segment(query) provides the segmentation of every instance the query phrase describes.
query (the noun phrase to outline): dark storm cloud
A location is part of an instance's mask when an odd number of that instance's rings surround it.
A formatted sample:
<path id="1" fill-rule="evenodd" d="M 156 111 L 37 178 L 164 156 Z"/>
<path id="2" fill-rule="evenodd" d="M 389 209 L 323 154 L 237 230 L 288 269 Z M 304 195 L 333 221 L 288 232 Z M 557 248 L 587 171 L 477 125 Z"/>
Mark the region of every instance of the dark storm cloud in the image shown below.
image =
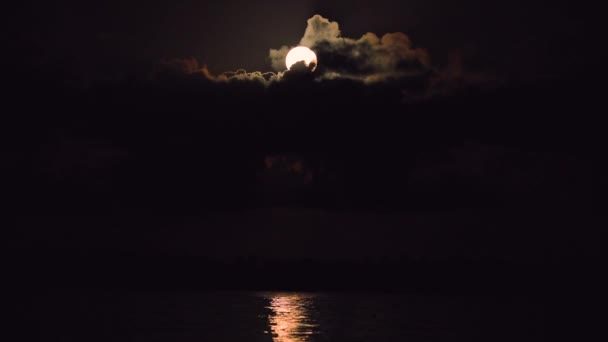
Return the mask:
<path id="1" fill-rule="evenodd" d="M 368 32 L 358 39 L 343 37 L 338 23 L 318 15 L 316 15 L 308 20 L 308 25 L 299 45 L 310 47 L 319 57 L 319 77 L 327 79 L 337 79 L 344 78 L 360 80 L 366 82 L 373 82 L 429 74 L 432 70 L 429 55 L 425 49 L 415 48 L 407 35 L 401 32 L 387 33 L 380 37 L 374 33 Z M 285 69 L 285 56 L 292 47 L 284 46 L 279 49 L 271 49 L 269 55 L 273 68 L 278 71 Z"/>
<path id="2" fill-rule="evenodd" d="M 158 4 L 153 17 L 149 6 L 120 3 L 134 10 L 119 23 L 109 21 L 123 12 L 112 7 L 90 27 L 92 11 L 89 3 L 46 13 L 60 30 L 34 20 L 13 25 L 31 31 L 31 25 L 53 32 L 53 39 L 41 35 L 40 55 L 27 42 L 10 50 L 14 59 L 36 61 L 11 65 L 8 88 L 19 92 L 8 95 L 2 134 L 1 185 L 6 212 L 39 218 L 38 230 L 24 225 L 24 232 L 46 247 L 65 240 L 78 247 L 81 239 L 112 251 L 118 245 L 133 248 L 133 254 L 169 244 L 192 246 L 193 252 L 210 255 L 260 253 L 265 250 L 312 256 L 326 254 L 383 255 L 414 251 L 413 255 L 481 254 L 504 245 L 505 255 L 522 251 L 520 241 L 547 241 L 561 221 L 565 247 L 592 220 L 586 211 L 605 212 L 598 198 L 608 193 L 608 167 L 605 156 L 606 136 L 596 108 L 602 98 L 590 91 L 603 89 L 583 80 L 526 85 L 508 84 L 509 88 L 478 89 L 492 78 L 476 72 L 496 69 L 492 61 L 517 57 L 507 70 L 520 69 L 531 59 L 540 60 L 533 44 L 515 45 L 529 33 L 514 19 L 504 13 L 503 36 L 482 30 L 492 18 L 482 11 L 434 26 L 426 35 L 403 19 L 389 27 L 337 13 L 344 8 L 369 18 L 368 8 L 343 3 L 329 19 L 317 15 L 306 21 L 313 12 L 291 11 L 291 15 L 259 10 L 267 5 L 251 2 L 251 10 L 235 5 L 220 14 L 207 7 L 227 8 L 224 2 L 198 3 L 196 10 L 180 5 L 170 19 L 168 4 Z M 307 45 L 317 52 L 320 64 L 313 74 L 302 63 L 287 72 L 283 60 L 290 46 Z M 467 45 L 441 32 L 470 37 L 473 30 L 502 48 L 487 52 L 484 44 L 471 44 L 486 57 L 477 60 Z M 45 216 L 91 216 L 65 233 L 52 229 Z M 552 47 L 555 65 L 577 50 L 539 36 L 539 45 Z M 205 217 L 193 236 L 178 235 L 182 217 Z M 264 217 L 233 214 L 265 207 L 289 207 L 287 214 L 271 210 Z M 583 33 L 572 28 L 572 36 L 554 35 L 576 47 L 588 46 L 570 38 Z M 438 5 L 433 18 L 454 16 L 450 10 Z M 180 217 L 165 224 L 150 215 Z M 404 213 L 405 219 L 384 219 L 386 213 Z M 120 217 L 145 216 L 145 222 L 125 221 Z M 225 213 L 229 220 L 209 218 L 213 212 Z M 515 229 L 523 232 L 511 240 L 502 238 Z M 392 12 L 415 16 L 396 4 Z M 406 218 L 421 212 L 419 224 Z M 388 22 L 387 16 L 377 12 L 375 20 Z M 294 7 L 299 2 L 286 2 L 276 8 Z M 105 235 L 106 227 L 115 227 L 116 235 Z M 166 224 L 165 234 L 150 232 Z M 528 221 L 526 213 L 534 213 L 539 220 Z M 266 227 L 283 235 L 264 234 Z M 427 52 L 416 44 L 432 50 L 433 64 Z M 489 225 L 475 217 L 490 216 Z M 486 244 L 486 236 L 502 243 Z M 461 211 L 472 217 L 459 220 Z M 560 220 L 571 212 L 572 221 Z M 527 14 L 528 5 L 516 9 Z M 110 216 L 102 223 L 95 217 Z M 589 58 L 590 52 L 573 61 Z M 452 50 L 446 64 L 441 61 Z M 353 214 L 375 212 L 374 216 Z M 69 82 L 81 78 L 89 82 Z"/>

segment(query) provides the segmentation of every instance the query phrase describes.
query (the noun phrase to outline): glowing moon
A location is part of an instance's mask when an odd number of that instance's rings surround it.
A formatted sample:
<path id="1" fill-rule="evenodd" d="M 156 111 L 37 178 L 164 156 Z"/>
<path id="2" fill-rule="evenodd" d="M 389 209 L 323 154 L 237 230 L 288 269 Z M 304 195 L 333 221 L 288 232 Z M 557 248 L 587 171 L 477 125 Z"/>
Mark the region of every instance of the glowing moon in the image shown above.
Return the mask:
<path id="1" fill-rule="evenodd" d="M 304 61 L 307 67 L 312 63 L 316 64 L 315 65 L 312 70 L 313 72 L 316 68 L 317 64 L 317 57 L 315 53 L 310 49 L 304 46 L 300 46 L 290 50 L 286 57 L 286 65 L 289 70 L 292 66 L 298 62 Z"/>

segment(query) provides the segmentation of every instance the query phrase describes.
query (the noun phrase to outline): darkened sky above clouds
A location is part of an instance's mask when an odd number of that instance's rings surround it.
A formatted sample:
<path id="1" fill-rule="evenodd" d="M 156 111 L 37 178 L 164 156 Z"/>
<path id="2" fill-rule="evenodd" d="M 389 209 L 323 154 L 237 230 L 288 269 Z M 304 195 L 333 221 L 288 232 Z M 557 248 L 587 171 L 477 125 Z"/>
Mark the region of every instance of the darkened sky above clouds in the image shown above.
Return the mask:
<path id="1" fill-rule="evenodd" d="M 264 1 L 260 2 L 229 0 L 220 2 L 185 0 L 178 3 L 160 0 L 127 2 L 119 1 L 90 2 L 72 1 L 46 2 L 25 2 L 13 20 L 20 51 L 39 65 L 60 65 L 86 77 L 111 77 L 145 69 L 163 59 L 194 57 L 216 74 L 229 70 L 272 71 L 268 55 L 269 49 L 295 45 L 301 40 L 308 19 L 316 13 L 339 23 L 344 37 L 358 38 L 370 31 L 380 36 L 390 32 L 404 32 L 411 40 L 414 47 L 427 49 L 434 65 L 442 66 L 450 63 L 462 63 L 466 69 L 517 79 L 535 79 L 541 77 L 557 77 L 579 72 L 594 65 L 594 54 L 587 53 L 593 21 L 583 8 L 566 1 L 506 1 L 492 2 L 469 0 L 455 2 L 439 0 L 313 1 Z"/>

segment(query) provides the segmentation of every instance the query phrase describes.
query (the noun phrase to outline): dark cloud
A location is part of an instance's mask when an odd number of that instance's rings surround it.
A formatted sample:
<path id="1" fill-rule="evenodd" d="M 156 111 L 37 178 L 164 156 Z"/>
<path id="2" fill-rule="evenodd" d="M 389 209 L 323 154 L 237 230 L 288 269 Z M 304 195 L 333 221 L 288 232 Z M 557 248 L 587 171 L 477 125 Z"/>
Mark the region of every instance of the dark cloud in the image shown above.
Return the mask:
<path id="1" fill-rule="evenodd" d="M 134 207 L 161 208 L 177 212 L 217 206 L 231 208 L 257 204 L 258 188 L 292 191 L 298 205 L 334 208 L 354 207 L 367 209 L 416 207 L 426 195 L 430 208 L 443 198 L 447 206 L 458 206 L 461 193 L 475 198 L 476 205 L 486 203 L 485 196 L 520 198 L 532 192 L 549 197 L 556 192 L 548 185 L 540 190 L 532 189 L 539 174 L 549 174 L 548 167 L 531 167 L 527 159 L 522 163 L 511 145 L 517 145 L 517 151 L 529 147 L 559 155 L 569 135 L 580 151 L 593 150 L 598 135 L 575 133 L 571 120 L 561 120 L 556 112 L 585 113 L 587 90 L 574 83 L 542 84 L 537 87 L 481 89 L 493 79 L 472 73 L 465 65 L 466 55 L 456 50 L 445 69 L 437 71 L 431 66 L 426 51 L 415 48 L 404 33 L 390 33 L 383 36 L 368 33 L 357 39 L 343 37 L 338 24 L 320 16 L 312 17 L 300 43 L 313 47 L 319 56 L 319 66 L 313 73 L 301 62 L 288 71 L 266 72 L 238 70 L 216 74 L 194 57 L 166 59 L 142 80 L 123 79 L 76 88 L 61 82 L 24 82 L 29 90 L 13 98 L 24 115 L 8 116 L 18 123 L 5 126 L 5 150 L 15 166 L 9 173 L 22 181 L 13 183 L 11 193 L 24 197 L 23 204 L 33 197 L 52 198 L 54 190 L 73 179 L 94 194 L 103 190 L 114 191 L 101 203 L 127 211 Z M 55 131 L 62 132 L 57 144 L 38 138 Z M 259 170 L 267 162 L 281 167 Z M 467 140 L 480 143 L 459 148 Z M 561 192 L 571 200 L 573 192 Z M 65 200 L 70 205 L 75 196 Z M 548 129 L 549 123 L 559 128 Z M 282 50 L 274 50 L 275 58 Z"/>
<path id="2" fill-rule="evenodd" d="M 498 77 L 475 65 L 475 55 L 459 42 L 445 46 L 453 52 L 432 51 L 433 61 L 412 40 L 427 48 L 436 35 L 423 36 L 405 25 L 369 26 L 332 13 L 332 20 L 316 15 L 308 21 L 282 15 L 273 12 L 273 20 L 262 20 L 237 5 L 217 18 L 217 25 L 209 25 L 191 10 L 194 25 L 174 31 L 170 22 L 160 25 L 166 6 L 159 6 L 158 17 L 147 19 L 157 34 L 142 31 L 136 15 L 124 19 L 136 34 L 129 35 L 118 28 L 106 36 L 123 43 L 90 43 L 89 38 L 105 32 L 86 31 L 53 15 L 67 33 L 79 36 L 60 45 L 43 39 L 49 50 L 79 57 L 83 62 L 10 64 L 8 90 L 0 137 L 0 185 L 5 212 L 34 219 L 23 223 L 23 245 L 28 244 L 30 235 L 44 247 L 65 240 L 70 247 L 124 248 L 138 255 L 172 244 L 174 253 L 185 254 L 184 245 L 195 255 L 248 255 L 349 256 L 412 255 L 417 256 L 486 255 L 543 254 L 543 247 L 595 253 L 601 239 L 583 238 L 594 227 L 588 223 L 605 212 L 601 199 L 608 192 L 605 126 L 601 122 L 599 87 L 583 78 L 528 84 L 498 82 Z M 300 62 L 287 72 L 283 61 L 289 47 L 302 44 L 315 49 L 320 63 L 314 72 Z M 188 217 L 197 222 L 192 235 L 179 235 L 180 222 Z M 50 226 L 63 224 L 61 217 L 88 216 L 60 232 Z M 500 49 L 524 60 L 535 53 L 523 48 Z M 595 248 L 571 248 L 577 236 L 584 242 L 594 242 Z M 261 66 L 269 47 L 290 45 L 270 52 L 267 69 Z M 119 64 L 117 76 L 98 65 Z M 487 34 L 496 45 L 514 46 L 503 39 Z M 522 37 L 510 31 L 515 25 L 504 25 L 512 40 Z M 179 39 L 187 32 L 202 32 L 206 35 Z M 126 59 L 134 42 L 139 50 Z M 24 48 L 9 49 L 18 58 Z M 89 22 L 89 15 L 69 15 Z M 99 29 L 112 27 L 101 19 Z M 82 65 L 91 76 L 79 74 Z M 70 82 L 81 77 L 89 82 Z"/>

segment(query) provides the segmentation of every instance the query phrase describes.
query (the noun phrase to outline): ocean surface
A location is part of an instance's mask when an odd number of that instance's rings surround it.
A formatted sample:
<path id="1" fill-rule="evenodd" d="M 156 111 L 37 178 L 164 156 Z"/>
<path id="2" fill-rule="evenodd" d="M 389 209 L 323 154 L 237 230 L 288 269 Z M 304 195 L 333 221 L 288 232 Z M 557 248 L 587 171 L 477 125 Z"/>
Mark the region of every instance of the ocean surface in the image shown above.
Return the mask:
<path id="1" fill-rule="evenodd" d="M 59 341 L 145 341 L 190 342 L 218 341 L 235 342 L 256 341 L 293 342 L 316 341 L 543 341 L 543 311 L 533 298 L 518 296 L 457 296 L 356 293 L 240 292 L 195 292 L 175 293 L 163 292 L 125 293 L 88 291 L 72 292 L 66 290 L 32 295 L 17 313 L 21 320 L 24 340 Z"/>

